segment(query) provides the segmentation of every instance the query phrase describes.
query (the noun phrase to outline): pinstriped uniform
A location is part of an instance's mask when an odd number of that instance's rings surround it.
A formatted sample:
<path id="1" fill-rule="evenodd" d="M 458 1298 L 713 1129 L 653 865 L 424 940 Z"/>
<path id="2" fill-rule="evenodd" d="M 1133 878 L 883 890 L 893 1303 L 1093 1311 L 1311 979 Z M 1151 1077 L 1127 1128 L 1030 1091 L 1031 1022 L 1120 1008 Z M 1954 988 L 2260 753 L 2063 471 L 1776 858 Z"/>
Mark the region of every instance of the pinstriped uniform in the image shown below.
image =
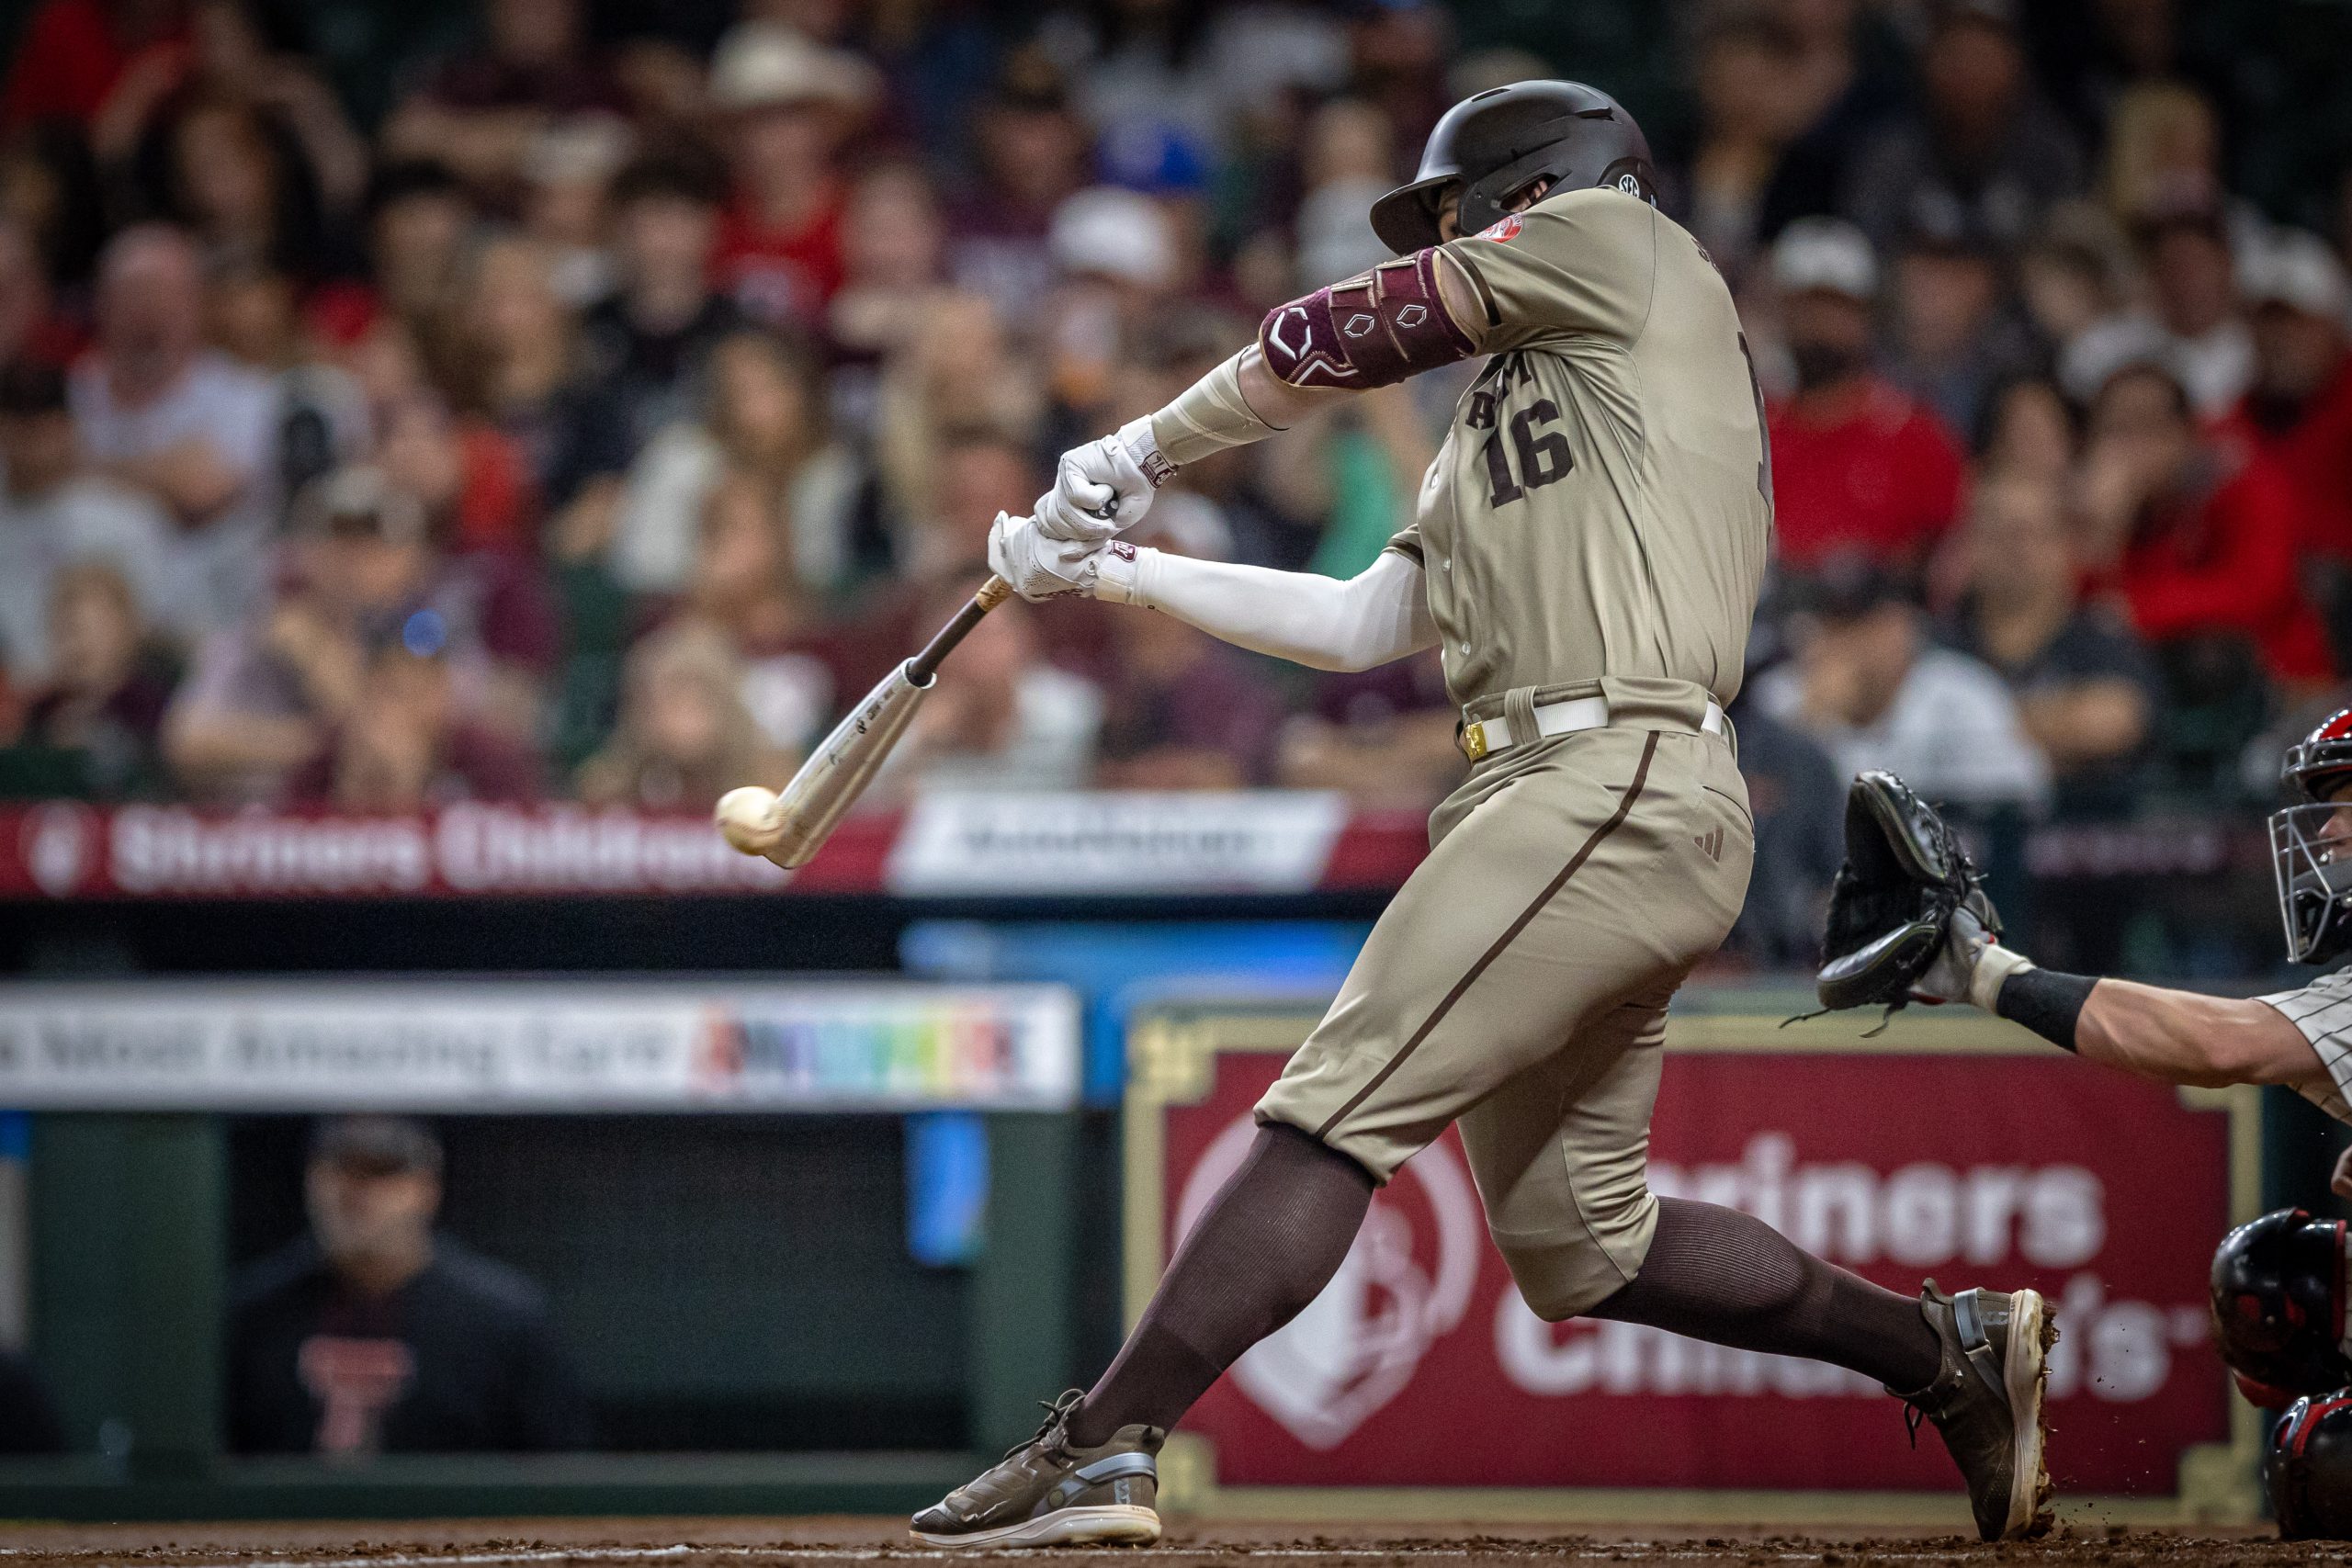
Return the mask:
<path id="1" fill-rule="evenodd" d="M 2328 1077 L 2296 1085 L 2298 1091 L 2337 1120 L 2352 1123 L 2352 965 L 2320 977 L 2302 988 L 2267 995 L 2257 998 L 2278 1010 L 2307 1037 L 2325 1069 Z"/>
<path id="2" fill-rule="evenodd" d="M 1761 415 L 1727 289 L 1690 235 L 1633 197 L 1594 189 L 1549 198 L 1496 237 L 1456 241 L 1442 252 L 1470 279 L 1485 320 L 1462 324 L 1492 360 L 1467 392 L 1421 492 L 1417 518 L 1390 546 L 1421 562 L 1452 694 L 1475 717 L 1507 716 L 1516 736 L 1532 736 L 1534 705 L 1594 693 L 1609 699 L 1609 726 L 1520 745 L 1484 758 L 1431 818 L 1432 852 L 1385 912 L 1331 1009 L 1257 1109 L 1355 1157 L 1382 1180 L 1457 1120 L 1496 1239 L 1532 1308 L 1555 1319 L 1593 1306 L 1634 1277 L 1657 1220 L 1644 1172 L 1667 1002 L 1688 972 L 1718 946 L 1739 912 L 1753 856 L 1752 821 L 1731 744 L 1701 730 L 1708 701 L 1733 697 L 1770 534 Z"/>

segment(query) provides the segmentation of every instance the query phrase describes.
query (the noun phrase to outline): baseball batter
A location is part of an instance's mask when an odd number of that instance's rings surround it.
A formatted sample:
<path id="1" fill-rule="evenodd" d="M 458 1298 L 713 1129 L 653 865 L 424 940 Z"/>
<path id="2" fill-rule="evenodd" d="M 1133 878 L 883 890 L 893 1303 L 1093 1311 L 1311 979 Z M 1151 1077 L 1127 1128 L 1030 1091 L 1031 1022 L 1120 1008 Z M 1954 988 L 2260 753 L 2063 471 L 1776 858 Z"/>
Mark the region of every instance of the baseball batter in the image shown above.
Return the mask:
<path id="1" fill-rule="evenodd" d="M 1358 669 L 1439 647 L 1471 772 L 1431 819 L 1431 852 L 1381 919 L 1329 1012 L 1256 1110 L 1261 1127 L 1249 1158 L 1192 1230 L 1126 1346 L 1093 1390 L 1057 1400 L 1036 1438 L 913 1520 L 916 1540 L 938 1546 L 1158 1539 L 1155 1457 L 1169 1428 L 1239 1354 L 1311 1302 L 1345 1258 L 1377 1185 L 1457 1121 L 1497 1243 L 1536 1313 L 1632 1320 L 1746 1348 L 1825 1359 L 1873 1376 L 1936 1422 L 1964 1474 L 1985 1537 L 2024 1534 L 2040 1512 L 2042 1303 L 2033 1292 L 1894 1295 L 1808 1256 L 1747 1214 L 1650 1194 L 1644 1166 L 1668 1001 L 1689 971 L 1720 944 L 1742 906 L 1753 852 L 1752 820 L 1724 705 L 1735 696 L 1772 527 L 1763 412 L 1729 290 L 1695 241 L 1657 209 L 1647 143 L 1620 105 L 1583 85 L 1532 81 L 1471 97 L 1440 121 L 1415 180 L 1378 202 L 1372 221 L 1398 259 L 1270 312 L 1252 344 L 1158 412 L 1066 456 L 1034 519 L 999 518 L 990 562 L 1026 598 L 1081 593 L 1163 611 L 1233 643 L 1325 669 Z M 1419 493 L 1417 520 L 1349 582 L 1168 556 L 1114 537 L 1183 464 L 1288 426 L 1330 401 L 1485 354 Z"/>

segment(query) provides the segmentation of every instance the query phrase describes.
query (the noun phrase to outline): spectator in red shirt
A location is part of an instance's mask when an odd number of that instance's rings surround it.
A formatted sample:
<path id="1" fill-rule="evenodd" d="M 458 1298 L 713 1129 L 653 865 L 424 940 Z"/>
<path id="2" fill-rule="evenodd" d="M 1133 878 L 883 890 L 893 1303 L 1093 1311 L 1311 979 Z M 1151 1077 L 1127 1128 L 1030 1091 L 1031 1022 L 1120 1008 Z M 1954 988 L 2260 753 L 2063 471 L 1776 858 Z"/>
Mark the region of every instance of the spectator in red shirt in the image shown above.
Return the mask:
<path id="1" fill-rule="evenodd" d="M 2087 529 L 2085 558 L 2096 568 L 2103 567 L 2140 634 L 2156 645 L 2210 638 L 2242 639 L 2256 648 L 2272 678 L 2291 688 L 2328 680 L 2333 666 L 2321 622 L 2301 590 L 2298 573 L 2299 505 L 2294 487 L 2277 463 L 2256 453 L 2236 454 L 2199 434 L 2187 391 L 2168 369 L 2142 361 L 2110 376 L 2094 403 L 2080 501 Z"/>
<path id="2" fill-rule="evenodd" d="M 186 8 L 175 0 L 47 0 L 27 19 L 5 87 L 0 87 L 0 129 L 13 130 L 44 120 L 63 120 L 87 127 L 133 65 L 146 60 L 159 62 L 149 69 L 168 69 L 186 33 Z"/>
<path id="3" fill-rule="evenodd" d="M 735 191 L 724 217 L 718 259 L 722 281 L 747 312 L 768 322 L 792 321 L 813 327 L 842 279 L 841 227 L 845 194 L 835 166 L 835 153 L 871 102 L 874 72 L 859 56 L 814 45 L 787 27 L 756 22 L 737 27 L 720 45 L 711 69 L 710 97 L 722 113 Z"/>
<path id="4" fill-rule="evenodd" d="M 1878 289 L 1878 269 L 1870 243 L 1857 228 L 1834 219 L 1802 219 L 1784 229 L 1772 252 L 1772 273 L 1784 300 L 1786 342 L 1798 382 L 1794 395 L 1770 411 L 1769 419 L 1778 546 L 1783 560 L 1805 568 L 1833 554 L 1858 552 L 1884 568 L 1915 569 L 1950 525 L 1960 505 L 1962 474 L 1960 445 L 1932 410 L 1874 373 L 1870 367 L 1872 303 Z"/>
<path id="5" fill-rule="evenodd" d="M 494 551 L 519 558 L 528 556 L 540 516 L 539 502 L 524 457 L 514 441 L 482 417 L 457 414 L 436 397 L 421 392 L 382 410 L 378 460 L 392 484 L 424 503 L 435 535 L 455 553 Z"/>
<path id="6" fill-rule="evenodd" d="M 0 364 L 28 360 L 62 368 L 71 364 L 85 344 L 85 335 L 56 310 L 53 289 L 33 235 L 16 219 L 0 216 Z"/>
<path id="7" fill-rule="evenodd" d="M 2252 312 L 2256 379 L 2224 423 L 2224 431 L 2255 452 L 2277 463 L 2296 489 L 2305 522 L 2302 542 L 2307 552 L 2352 561 L 2352 348 L 2347 347 L 2346 322 L 2352 298 L 2343 268 L 2323 240 L 2303 231 L 2281 231 L 2247 265 L 2243 283 Z"/>

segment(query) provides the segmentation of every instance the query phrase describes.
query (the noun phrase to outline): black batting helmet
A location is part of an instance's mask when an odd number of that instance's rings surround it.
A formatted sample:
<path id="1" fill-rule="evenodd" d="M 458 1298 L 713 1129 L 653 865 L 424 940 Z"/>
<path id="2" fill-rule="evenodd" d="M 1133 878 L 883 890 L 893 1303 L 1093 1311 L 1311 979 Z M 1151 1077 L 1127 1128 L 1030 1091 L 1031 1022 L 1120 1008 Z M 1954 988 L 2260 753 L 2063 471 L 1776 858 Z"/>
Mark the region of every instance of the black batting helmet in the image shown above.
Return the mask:
<path id="1" fill-rule="evenodd" d="M 2339 806 L 2333 796 L 2352 776 L 2352 709 L 2340 710 L 2288 750 L 2282 769 L 2282 782 L 2296 802 L 2271 815 L 2269 828 L 2275 880 L 2290 959 L 2301 963 L 2322 963 L 2352 948 L 2352 844 L 2336 820 Z"/>
<path id="2" fill-rule="evenodd" d="M 2290 1540 L 2352 1540 L 2352 1389 L 2342 1389 L 2327 1394 L 2308 1396 L 2296 1402 L 2273 1432 L 2264 1462 L 2264 1481 L 2282 1538 Z"/>
<path id="3" fill-rule="evenodd" d="M 2216 1340 L 2223 1361 L 2243 1380 L 2292 1395 L 2314 1393 L 2352 1384 L 2352 1360 L 2345 1350 L 2345 1223 L 2317 1220 L 2306 1210 L 2290 1209 L 2271 1213 L 2229 1232 L 2216 1251 L 2211 1271 L 2211 1303 Z"/>
<path id="4" fill-rule="evenodd" d="M 1475 234 L 1505 217 L 1510 198 L 1538 179 L 1549 178 L 1557 188 L 1611 186 L 1657 204 L 1657 184 L 1649 145 L 1631 116 L 1610 96 L 1582 83 L 1536 79 L 1487 90 L 1457 104 L 1442 118 L 1428 139 L 1415 180 L 1383 196 L 1373 207 L 1370 221 L 1381 241 L 1400 255 L 1440 243 L 1439 211 L 1447 188 L 1459 186 L 1459 231 Z"/>

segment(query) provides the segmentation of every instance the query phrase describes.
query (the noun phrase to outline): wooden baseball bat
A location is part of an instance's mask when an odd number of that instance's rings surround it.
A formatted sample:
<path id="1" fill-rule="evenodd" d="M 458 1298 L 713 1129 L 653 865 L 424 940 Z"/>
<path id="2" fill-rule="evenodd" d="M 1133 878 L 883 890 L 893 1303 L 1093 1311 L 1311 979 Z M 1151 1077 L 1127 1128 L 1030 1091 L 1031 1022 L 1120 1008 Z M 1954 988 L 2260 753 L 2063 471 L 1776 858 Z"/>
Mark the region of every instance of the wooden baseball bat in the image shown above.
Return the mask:
<path id="1" fill-rule="evenodd" d="M 799 867 L 813 857 L 876 772 L 911 720 L 946 657 L 1012 590 L 1003 579 L 992 574 L 917 654 L 903 661 L 868 694 L 816 748 L 780 794 L 752 784 L 731 790 L 718 802 L 715 815 L 719 832 L 742 853 L 762 855 L 786 868 Z"/>

